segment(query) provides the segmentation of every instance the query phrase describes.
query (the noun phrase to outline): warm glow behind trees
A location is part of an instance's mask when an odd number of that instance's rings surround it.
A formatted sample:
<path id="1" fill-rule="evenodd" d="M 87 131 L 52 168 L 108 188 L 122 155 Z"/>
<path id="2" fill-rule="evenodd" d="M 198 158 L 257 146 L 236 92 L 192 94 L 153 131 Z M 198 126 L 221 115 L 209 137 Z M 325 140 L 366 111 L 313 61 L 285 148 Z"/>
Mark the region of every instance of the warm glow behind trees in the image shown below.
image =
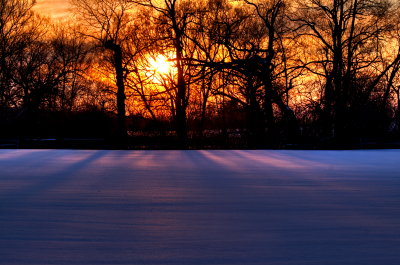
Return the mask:
<path id="1" fill-rule="evenodd" d="M 389 1 L 361 0 L 319 0 L 315 1 L 255 0 L 232 1 L 224 0 L 208 1 L 164 0 L 71 0 L 70 27 L 65 27 L 62 34 L 54 32 L 54 21 L 37 16 L 32 10 L 40 10 L 41 0 L 37 9 L 32 9 L 33 1 L 0 0 L 21 11 L 16 13 L 3 8 L 3 14 L 8 12 L 13 19 L 3 15 L 2 20 L 8 20 L 1 29 L 1 98 L 3 106 L 18 108 L 37 102 L 35 108 L 57 108 L 84 109 L 83 105 L 94 106 L 102 110 L 117 113 L 120 137 L 126 133 L 125 116 L 138 116 L 155 121 L 169 121 L 181 139 L 186 139 L 188 130 L 201 132 L 208 127 L 216 126 L 224 131 L 238 125 L 231 119 L 236 111 L 244 121 L 240 125 L 256 141 L 267 139 L 272 142 L 281 137 L 293 142 L 299 135 L 299 128 L 307 123 L 315 127 L 313 133 L 327 137 L 341 137 L 365 130 L 363 113 L 376 108 L 376 121 L 386 116 L 389 120 L 399 116 L 399 71 L 400 65 L 399 46 L 399 7 Z M 33 76 L 28 80 L 23 73 Z M 17 64 L 7 66 L 16 60 Z M 9 72 L 3 69 L 16 69 Z M 28 40 L 24 42 L 20 36 Z M 35 67 L 35 71 L 27 72 Z"/>

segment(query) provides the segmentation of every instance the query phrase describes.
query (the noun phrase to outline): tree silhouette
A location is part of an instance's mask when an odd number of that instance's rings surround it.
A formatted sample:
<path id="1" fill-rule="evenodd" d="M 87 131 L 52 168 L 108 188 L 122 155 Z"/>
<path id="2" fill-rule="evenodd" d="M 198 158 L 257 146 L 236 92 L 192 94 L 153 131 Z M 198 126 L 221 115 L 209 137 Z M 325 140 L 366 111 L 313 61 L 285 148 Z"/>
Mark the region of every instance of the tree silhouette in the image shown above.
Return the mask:
<path id="1" fill-rule="evenodd" d="M 323 96 L 323 112 L 321 117 L 324 121 L 325 134 L 333 136 L 341 141 L 351 136 L 353 120 L 349 114 L 356 110 L 351 107 L 356 106 L 355 102 L 361 100 L 369 98 L 372 92 L 381 79 L 392 66 L 386 67 L 381 73 L 375 74 L 368 72 L 378 61 L 379 41 L 385 33 L 389 31 L 391 27 L 386 16 L 391 6 L 389 1 L 351 0 L 339 0 L 329 1 L 319 0 L 317 1 L 304 1 L 299 4 L 299 8 L 294 20 L 299 23 L 298 32 L 312 43 L 317 43 L 311 48 L 315 48 L 316 60 L 308 63 L 319 66 L 308 69 L 325 79 L 325 86 Z M 368 76 L 371 81 L 360 83 L 359 81 Z"/>
<path id="2" fill-rule="evenodd" d="M 193 137 L 207 141 L 215 137 L 227 144 L 231 141 L 243 147 L 278 147 L 290 143 L 337 144 L 349 146 L 368 137 L 398 136 L 400 125 L 400 71 L 399 4 L 389 0 L 380 1 L 376 0 L 243 0 L 239 1 L 219 0 L 70 0 L 74 7 L 74 20 L 67 26 L 35 13 L 33 0 L 0 0 L 0 122 L 3 128 L 12 127 L 31 135 L 56 131 L 51 124 L 62 123 L 60 116 L 73 121 L 76 116 L 96 113 L 98 122 L 110 122 L 114 138 L 128 144 L 128 130 L 140 135 L 139 130 L 164 130 L 160 137 L 178 137 L 177 146 L 186 148 Z M 170 69 L 159 70 L 161 60 L 166 60 Z M 44 126 L 43 131 L 35 130 L 36 125 Z M 168 128 L 173 128 L 175 133 L 170 134 Z"/>
<path id="3" fill-rule="evenodd" d="M 0 3 L 0 107 L 16 106 L 15 95 L 16 92 L 12 89 L 13 84 L 12 83 L 13 72 L 15 69 L 15 56 L 23 51 L 25 47 L 29 46 L 29 43 L 35 35 L 34 24 L 32 21 L 34 15 L 32 11 L 35 1 L 31 0 L 1 0 Z"/>
<path id="4" fill-rule="evenodd" d="M 126 113 L 125 106 L 125 101 L 126 97 L 125 92 L 125 70 L 123 64 L 123 46 L 126 39 L 127 33 L 132 17 L 129 11 L 131 10 L 132 4 L 125 0 L 70 0 L 75 7 L 75 11 L 80 17 L 86 28 L 81 32 L 86 36 L 97 41 L 98 44 L 112 52 L 113 57 L 112 61 L 116 79 L 115 83 L 117 87 L 117 118 L 118 116 L 117 136 L 122 139 L 127 136 L 125 120 Z"/>
<path id="5" fill-rule="evenodd" d="M 174 56 L 173 60 L 176 68 L 176 79 L 174 83 L 174 87 L 176 90 L 174 102 L 174 116 L 176 131 L 179 139 L 184 143 L 187 137 L 187 109 L 189 101 L 189 97 L 190 93 L 188 80 L 190 77 L 188 70 L 190 59 L 187 53 L 187 49 L 189 46 L 187 37 L 190 23 L 193 22 L 194 16 L 197 11 L 196 8 L 196 4 L 187 1 L 173 0 L 164 0 L 159 3 L 151 0 L 143 1 L 132 1 L 138 4 L 152 8 L 158 13 L 158 22 L 165 35 L 161 37 L 164 41 L 165 48 L 173 50 Z"/>

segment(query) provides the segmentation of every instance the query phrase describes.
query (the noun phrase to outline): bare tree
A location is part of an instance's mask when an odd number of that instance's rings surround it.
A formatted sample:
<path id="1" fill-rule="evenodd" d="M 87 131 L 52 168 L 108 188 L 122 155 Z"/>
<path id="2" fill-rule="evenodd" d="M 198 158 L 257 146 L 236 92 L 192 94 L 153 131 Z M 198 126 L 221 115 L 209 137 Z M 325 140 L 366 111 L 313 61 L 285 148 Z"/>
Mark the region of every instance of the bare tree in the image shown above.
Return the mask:
<path id="1" fill-rule="evenodd" d="M 385 74 L 400 58 L 396 59 L 379 73 L 369 72 L 379 61 L 379 49 L 381 36 L 390 30 L 391 26 L 386 17 L 391 6 L 390 1 L 360 0 L 310 0 L 299 2 L 293 18 L 298 24 L 298 31 L 304 38 L 309 47 L 313 48 L 316 55 L 315 59 L 307 62 L 307 69 L 326 80 L 323 96 L 323 113 L 321 117 L 324 122 L 325 135 L 331 135 L 341 140 L 349 137 L 354 121 L 349 114 L 353 112 L 352 106 L 359 105 L 352 103 L 364 99 L 368 99 L 372 92 Z M 359 83 L 368 76 L 371 81 Z"/>
<path id="2" fill-rule="evenodd" d="M 62 25 L 55 25 L 53 31 L 54 37 L 49 37 L 48 41 L 55 60 L 53 67 L 56 73 L 53 78 L 58 91 L 55 104 L 59 110 L 66 112 L 70 112 L 74 110 L 78 107 L 79 97 L 86 93 L 86 84 L 84 76 L 85 72 L 89 70 L 90 66 L 90 60 L 89 55 L 91 48 L 82 35 L 77 32 L 76 29 L 70 27 L 66 27 Z"/>
<path id="3" fill-rule="evenodd" d="M 297 123 L 295 114 L 289 106 L 289 92 L 293 86 L 293 81 L 296 77 L 295 70 L 290 68 L 288 63 L 289 59 L 285 40 L 287 32 L 286 5 L 284 1 L 243 1 L 241 5 L 237 4 L 233 5 L 225 1 L 218 1 L 211 4 L 212 8 L 209 12 L 214 14 L 214 21 L 208 26 L 213 45 L 212 51 L 217 50 L 217 55 L 206 62 L 210 67 L 231 75 L 232 85 L 221 89 L 216 93 L 238 102 L 246 108 L 248 113 L 249 130 L 254 134 L 255 144 L 259 143 L 267 138 L 273 143 L 274 128 L 277 120 L 276 109 L 281 113 L 282 119 L 287 124 L 285 131 L 294 136 L 297 131 Z M 207 47 L 198 43 L 202 47 L 205 52 Z M 270 135 L 265 138 L 265 131 Z"/>
<path id="4" fill-rule="evenodd" d="M 35 26 L 32 22 L 34 15 L 32 11 L 35 1 L 33 0 L 1 0 L 0 3 L 0 107 L 14 107 L 19 103 L 14 100 L 17 92 L 13 87 L 12 80 L 13 72 L 15 68 L 15 55 L 23 50 L 35 36 Z"/>
<path id="5" fill-rule="evenodd" d="M 125 43 L 132 19 L 132 4 L 127 0 L 70 0 L 85 27 L 81 33 L 96 41 L 102 47 L 112 52 L 112 62 L 115 74 L 115 83 L 117 87 L 117 112 L 118 122 L 117 135 L 125 138 L 126 134 L 125 115 L 126 117 L 125 102 L 126 97 L 125 92 L 125 82 L 126 72 L 124 68 L 124 53 Z"/>
<path id="6" fill-rule="evenodd" d="M 262 37 L 263 42 L 266 42 L 265 47 L 260 47 L 257 52 L 257 56 L 259 56 L 259 76 L 262 81 L 264 92 L 263 109 L 267 121 L 273 122 L 272 103 L 276 103 L 283 115 L 283 117 L 288 125 L 286 129 L 292 137 L 296 137 L 298 128 L 296 116 L 293 111 L 288 105 L 288 96 L 289 92 L 293 87 L 293 81 L 297 76 L 294 70 L 289 68 L 288 58 L 287 54 L 288 46 L 284 41 L 287 37 L 289 29 L 288 27 L 287 12 L 288 7 L 286 1 L 282 0 L 258 1 L 252 1 L 244 0 L 244 2 L 253 7 L 256 15 L 261 21 L 265 31 Z M 283 84 L 283 89 L 279 87 L 279 83 Z M 282 97 L 287 96 L 286 102 Z"/>
<path id="7" fill-rule="evenodd" d="M 397 130 L 399 130 L 400 124 L 400 55 L 400 4 L 397 3 L 389 16 L 391 21 L 389 22 L 393 25 L 393 29 L 385 35 L 385 38 L 381 41 L 385 43 L 381 52 L 380 53 L 380 60 L 382 63 L 381 72 L 385 71 L 385 69 L 390 69 L 385 72 L 384 81 L 385 85 L 384 87 L 384 91 L 381 102 L 381 106 L 382 110 L 388 109 L 392 105 L 394 109 L 395 125 L 397 126 Z"/>
<path id="8" fill-rule="evenodd" d="M 174 62 L 176 70 L 176 79 L 173 85 L 176 91 L 173 104 L 173 112 L 178 138 L 184 142 L 187 137 L 187 109 L 190 95 L 189 80 L 192 76 L 190 73 L 190 63 L 192 55 L 192 51 L 193 46 L 189 44 L 189 38 L 187 37 L 190 27 L 193 22 L 199 3 L 194 3 L 189 1 L 179 0 L 165 0 L 157 2 L 151 0 L 131 1 L 151 8 L 159 14 L 156 20 L 162 31 L 162 35 L 160 37 L 163 41 L 160 45 L 166 49 L 172 51 L 174 55 L 172 59 Z"/>

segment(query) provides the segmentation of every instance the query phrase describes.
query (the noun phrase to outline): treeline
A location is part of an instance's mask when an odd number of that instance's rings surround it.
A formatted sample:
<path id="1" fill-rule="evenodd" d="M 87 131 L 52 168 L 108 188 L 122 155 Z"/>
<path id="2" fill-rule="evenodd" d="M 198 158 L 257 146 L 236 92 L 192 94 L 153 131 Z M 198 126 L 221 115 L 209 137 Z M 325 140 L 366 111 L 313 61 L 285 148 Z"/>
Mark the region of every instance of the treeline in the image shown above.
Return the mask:
<path id="1" fill-rule="evenodd" d="M 153 0 L 70 0 L 73 7 L 70 19 L 55 21 L 34 11 L 35 0 L 0 0 L 0 121 L 2 138 L 63 137 L 108 137 L 124 143 L 130 139 L 141 139 L 146 143 L 158 137 L 174 138 L 183 148 L 192 142 L 201 143 L 202 139 L 212 147 L 218 147 L 218 143 L 236 143 L 235 147 L 280 147 L 290 144 L 312 144 L 318 146 L 345 146 L 369 140 L 398 139 L 400 122 L 400 4 L 390 0 L 237 0 Z"/>

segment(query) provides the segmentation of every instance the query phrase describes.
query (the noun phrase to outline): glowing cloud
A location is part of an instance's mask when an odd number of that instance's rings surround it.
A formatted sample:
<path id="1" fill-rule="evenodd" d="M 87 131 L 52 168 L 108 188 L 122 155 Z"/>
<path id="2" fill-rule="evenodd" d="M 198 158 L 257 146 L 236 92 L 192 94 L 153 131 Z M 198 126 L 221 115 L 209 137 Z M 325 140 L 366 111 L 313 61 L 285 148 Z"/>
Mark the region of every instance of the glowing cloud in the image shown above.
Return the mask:
<path id="1" fill-rule="evenodd" d="M 60 18 L 65 17 L 69 15 L 69 11 L 70 5 L 68 1 L 62 0 L 37 0 L 37 5 L 33 8 L 40 13 L 44 15 L 49 16 L 55 18 Z"/>

